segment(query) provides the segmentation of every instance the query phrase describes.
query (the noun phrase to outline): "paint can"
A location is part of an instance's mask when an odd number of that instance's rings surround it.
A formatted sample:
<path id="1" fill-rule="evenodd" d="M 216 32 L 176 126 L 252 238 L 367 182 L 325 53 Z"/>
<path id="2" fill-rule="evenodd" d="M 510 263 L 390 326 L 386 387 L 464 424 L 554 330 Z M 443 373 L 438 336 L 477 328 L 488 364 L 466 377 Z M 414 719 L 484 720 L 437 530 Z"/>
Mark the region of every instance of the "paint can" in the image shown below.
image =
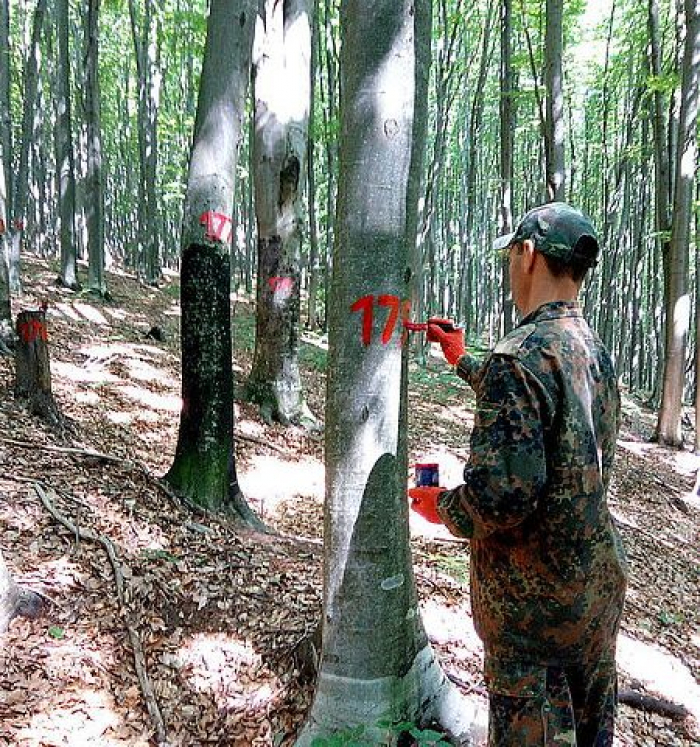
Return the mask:
<path id="1" fill-rule="evenodd" d="M 416 487 L 421 487 L 425 486 L 430 487 L 437 487 L 440 485 L 439 472 L 439 465 L 436 463 L 415 463 L 415 483 Z"/>

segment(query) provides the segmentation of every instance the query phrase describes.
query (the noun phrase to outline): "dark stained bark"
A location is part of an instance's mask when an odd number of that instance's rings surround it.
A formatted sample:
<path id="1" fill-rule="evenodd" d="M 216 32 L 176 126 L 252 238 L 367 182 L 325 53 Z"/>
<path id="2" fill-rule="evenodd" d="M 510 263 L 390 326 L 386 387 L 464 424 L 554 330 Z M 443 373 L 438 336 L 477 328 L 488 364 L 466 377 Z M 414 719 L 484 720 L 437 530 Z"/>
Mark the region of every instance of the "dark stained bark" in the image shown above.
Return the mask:
<path id="1" fill-rule="evenodd" d="M 62 419 L 57 407 L 52 393 L 51 376 L 46 318 L 43 310 L 19 312 L 17 322 L 16 333 L 18 339 L 15 352 L 16 373 L 15 396 L 28 401 L 31 411 L 42 418 L 53 427 L 58 427 Z"/>

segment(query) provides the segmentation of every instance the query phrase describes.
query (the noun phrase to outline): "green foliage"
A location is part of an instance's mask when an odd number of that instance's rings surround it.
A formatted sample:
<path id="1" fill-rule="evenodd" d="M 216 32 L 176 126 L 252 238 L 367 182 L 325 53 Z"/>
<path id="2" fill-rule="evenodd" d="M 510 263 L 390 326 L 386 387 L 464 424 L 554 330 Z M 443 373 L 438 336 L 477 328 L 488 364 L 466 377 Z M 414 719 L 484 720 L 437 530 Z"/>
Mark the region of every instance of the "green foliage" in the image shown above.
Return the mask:
<path id="1" fill-rule="evenodd" d="M 327 365 L 327 351 L 320 346 L 306 343 L 300 346 L 299 355 L 299 359 L 301 364 L 320 372 L 325 372 Z"/>
<path id="2" fill-rule="evenodd" d="M 57 640 L 61 640 L 65 638 L 65 631 L 63 627 L 57 626 L 51 626 L 48 630 L 48 635 L 53 638 Z"/>
<path id="3" fill-rule="evenodd" d="M 435 554 L 431 554 L 426 557 L 431 568 L 448 576 L 458 583 L 466 586 L 469 581 L 469 566 L 464 555 L 459 554 L 453 555 Z"/>
<path id="4" fill-rule="evenodd" d="M 664 626 L 669 627 L 675 625 L 681 624 L 685 622 L 685 615 L 681 612 L 670 612 L 666 610 L 660 610 L 658 614 L 659 622 Z"/>
<path id="5" fill-rule="evenodd" d="M 235 312 L 232 316 L 232 336 L 234 349 L 242 350 L 253 353 L 255 337 L 255 322 L 254 317 L 246 313 L 237 314 Z"/>

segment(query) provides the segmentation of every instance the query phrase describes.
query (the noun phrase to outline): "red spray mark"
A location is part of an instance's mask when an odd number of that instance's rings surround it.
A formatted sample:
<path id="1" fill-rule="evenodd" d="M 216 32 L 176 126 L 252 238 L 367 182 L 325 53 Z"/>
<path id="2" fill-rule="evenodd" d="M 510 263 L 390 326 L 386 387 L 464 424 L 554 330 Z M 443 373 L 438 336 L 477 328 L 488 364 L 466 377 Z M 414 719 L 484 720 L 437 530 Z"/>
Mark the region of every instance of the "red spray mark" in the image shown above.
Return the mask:
<path id="1" fill-rule="evenodd" d="M 291 295 L 294 285 L 294 280 L 292 277 L 278 276 L 268 278 L 268 283 L 273 294 L 285 297 Z"/>
<path id="2" fill-rule="evenodd" d="M 200 216 L 200 224 L 205 226 L 205 238 L 209 240 L 222 242 L 227 244 L 230 242 L 232 231 L 232 220 L 228 215 L 213 211 L 207 211 Z"/>
<path id="3" fill-rule="evenodd" d="M 18 332 L 22 341 L 28 344 L 33 343 L 37 338 L 47 342 L 47 330 L 45 324 L 36 319 L 30 319 L 29 321 L 21 323 L 18 327 Z"/>
<path id="4" fill-rule="evenodd" d="M 367 295 L 357 300 L 351 307 L 352 312 L 362 311 L 362 341 L 365 346 L 371 345 L 374 316 L 375 297 L 377 306 L 388 308 L 389 312 L 381 334 L 381 341 L 383 345 L 388 344 L 392 338 L 400 315 L 404 325 L 410 311 L 410 300 L 401 300 L 397 295 L 382 294 L 377 297 L 373 295 Z M 401 345 L 405 342 L 406 335 L 404 330 L 401 339 Z"/>

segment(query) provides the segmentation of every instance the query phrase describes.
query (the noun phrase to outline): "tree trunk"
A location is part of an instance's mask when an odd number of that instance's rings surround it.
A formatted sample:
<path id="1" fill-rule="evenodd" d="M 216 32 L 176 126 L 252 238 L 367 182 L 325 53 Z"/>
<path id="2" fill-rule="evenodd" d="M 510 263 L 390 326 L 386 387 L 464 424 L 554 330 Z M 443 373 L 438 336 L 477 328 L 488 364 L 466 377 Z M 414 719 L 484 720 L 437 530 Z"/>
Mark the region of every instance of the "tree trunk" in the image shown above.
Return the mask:
<path id="1" fill-rule="evenodd" d="M 695 434 L 694 451 L 696 455 L 700 455 L 700 242 L 696 238 L 695 245 L 695 310 L 696 314 L 695 323 L 695 397 L 694 401 L 695 407 Z M 700 235 L 700 213 L 695 210 L 695 231 L 696 237 Z M 696 201 L 700 204 L 700 185 L 698 183 L 696 191 Z M 697 475 L 700 479 L 700 468 Z"/>
<path id="2" fill-rule="evenodd" d="M 254 164 L 258 249 L 256 340 L 252 368 L 247 384 L 248 397 L 259 405 L 264 419 L 310 426 L 316 423 L 304 401 L 298 360 L 300 308 L 300 288 L 301 196 L 306 165 L 311 43 L 308 6 L 308 0 L 266 0 L 266 23 L 258 25 L 258 33 L 265 36 L 255 39 L 259 57 L 254 61 L 255 115 Z"/>
<path id="3" fill-rule="evenodd" d="M 75 290 L 80 288 L 77 270 L 77 257 L 75 229 L 75 169 L 73 147 L 70 88 L 69 25 L 69 0 L 56 0 L 56 23 L 58 38 L 58 58 L 56 78 L 57 86 L 56 104 L 57 110 L 55 134 L 60 227 L 60 244 L 61 266 L 58 282 L 65 287 Z"/>
<path id="4" fill-rule="evenodd" d="M 686 349 L 690 322 L 689 261 L 690 230 L 693 212 L 692 202 L 697 164 L 697 134 L 698 92 L 700 72 L 700 0 L 685 0 L 685 45 L 682 68 L 681 101 L 676 158 L 672 229 L 669 251 L 667 294 L 665 301 L 666 324 L 665 361 L 662 397 L 656 434 L 658 442 L 680 448 L 683 444 L 681 421 L 685 381 Z"/>
<path id="5" fill-rule="evenodd" d="M 1 151 L 2 143 L 0 139 L 0 354 L 8 352 L 8 348 L 14 343 L 14 335 L 12 321 L 10 284 L 9 283 L 7 244 L 6 238 L 7 234 L 7 198 L 6 183 L 4 171 L 4 159 Z"/>
<path id="6" fill-rule="evenodd" d="M 85 31 L 85 88 L 84 92 L 87 139 L 87 172 L 85 181 L 87 196 L 84 202 L 86 214 L 88 237 L 88 287 L 91 292 L 101 296 L 106 296 L 104 237 L 105 230 L 104 207 L 104 184 L 102 154 L 99 73 L 99 27 L 98 23 L 100 0 L 88 0 Z"/>
<path id="7" fill-rule="evenodd" d="M 23 233 L 26 227 L 26 212 L 29 189 L 29 157 L 39 120 L 39 112 L 36 106 L 36 97 L 38 81 L 39 47 L 47 4 L 47 0 L 38 0 L 34 11 L 31 44 L 25 68 L 22 131 L 22 141 L 17 169 L 15 175 L 12 203 L 9 268 L 9 279 L 11 292 L 21 291 L 20 254 Z"/>
<path id="8" fill-rule="evenodd" d="M 9 41 L 9 7 L 8 0 L 0 0 L 0 59 L 7 63 L 0 65 L 0 156 L 4 173 L 4 188 L 5 210 L 3 227 L 6 233 L 9 228 L 9 220 L 13 214 L 11 201 L 12 197 L 11 167 L 12 153 L 12 130 L 10 98 L 11 59 Z"/>
<path id="9" fill-rule="evenodd" d="M 316 205 L 317 196 L 315 174 L 315 149 L 314 104 L 317 95 L 316 82 L 316 75 L 319 70 L 318 60 L 319 38 L 320 31 L 318 22 L 319 8 L 319 0 L 314 0 L 312 15 L 310 71 L 310 97 L 309 118 L 307 134 L 307 174 L 308 196 L 309 240 L 308 280 L 307 299 L 307 327 L 311 330 L 316 330 L 318 323 L 318 315 L 317 304 L 321 270 L 317 224 Z"/>
<path id="10" fill-rule="evenodd" d="M 549 201 L 563 201 L 565 197 L 565 154 L 564 131 L 564 104 L 562 67 L 563 45 L 563 0 L 546 0 L 545 64 L 546 113 L 545 128 L 546 160 L 546 178 Z"/>
<path id="11" fill-rule="evenodd" d="M 139 169 L 138 240 L 139 248 L 138 271 L 148 284 L 156 284 L 160 278 L 159 246 L 157 224 L 156 170 L 157 166 L 157 123 L 160 94 L 161 73 L 157 62 L 159 41 L 153 11 L 153 0 L 146 0 L 141 29 L 139 25 L 134 0 L 129 0 L 129 11 L 136 61 L 138 84 L 138 123 Z"/>
<path id="12" fill-rule="evenodd" d="M 237 153 L 244 113 L 256 16 L 254 0 L 235 6 L 227 0 L 213 0 L 209 17 L 194 136 L 188 176 L 182 228 L 181 299 L 182 315 L 182 408 L 175 459 L 165 478 L 177 492 L 193 503 L 210 509 L 231 511 L 250 523 L 261 525 L 245 501 L 237 481 L 233 445 L 233 393 L 230 303 L 230 242 Z"/>
<path id="13" fill-rule="evenodd" d="M 501 73 L 500 80 L 501 86 L 500 109 L 500 209 L 499 232 L 505 235 L 513 231 L 513 160 L 515 121 L 512 57 L 512 0 L 502 0 L 501 11 Z M 503 260 L 501 272 L 502 302 L 503 310 L 501 332 L 506 335 L 513 327 L 513 303 L 511 298 L 508 260 Z"/>
<path id="14" fill-rule="evenodd" d="M 0 634 L 6 631 L 12 619 L 18 616 L 23 616 L 34 620 L 41 615 L 44 606 L 42 598 L 37 594 L 23 587 L 18 586 L 13 579 L 6 564 L 1 549 L 0 551 Z"/>
<path id="15" fill-rule="evenodd" d="M 59 426 L 62 419 L 54 400 L 52 392 L 47 330 L 45 312 L 40 310 L 22 312 L 18 315 L 16 332 L 18 338 L 15 357 L 16 371 L 15 398 L 28 400 L 31 412 L 39 416 L 54 428 Z"/>
<path id="16" fill-rule="evenodd" d="M 341 6 L 342 61 L 338 222 L 329 307 L 329 352 L 326 421 L 326 489 L 322 657 L 313 706 L 297 744 L 302 746 L 358 726 L 364 727 L 363 738 L 374 744 L 383 743 L 380 722 L 436 723 L 458 739 L 466 738 L 471 723 L 466 709 L 441 670 L 420 622 L 410 554 L 406 493 L 407 457 L 406 429 L 407 355 L 401 320 L 409 311 L 409 246 L 416 236 L 418 190 L 425 134 L 425 110 L 430 30 L 430 3 L 344 0 Z"/>

